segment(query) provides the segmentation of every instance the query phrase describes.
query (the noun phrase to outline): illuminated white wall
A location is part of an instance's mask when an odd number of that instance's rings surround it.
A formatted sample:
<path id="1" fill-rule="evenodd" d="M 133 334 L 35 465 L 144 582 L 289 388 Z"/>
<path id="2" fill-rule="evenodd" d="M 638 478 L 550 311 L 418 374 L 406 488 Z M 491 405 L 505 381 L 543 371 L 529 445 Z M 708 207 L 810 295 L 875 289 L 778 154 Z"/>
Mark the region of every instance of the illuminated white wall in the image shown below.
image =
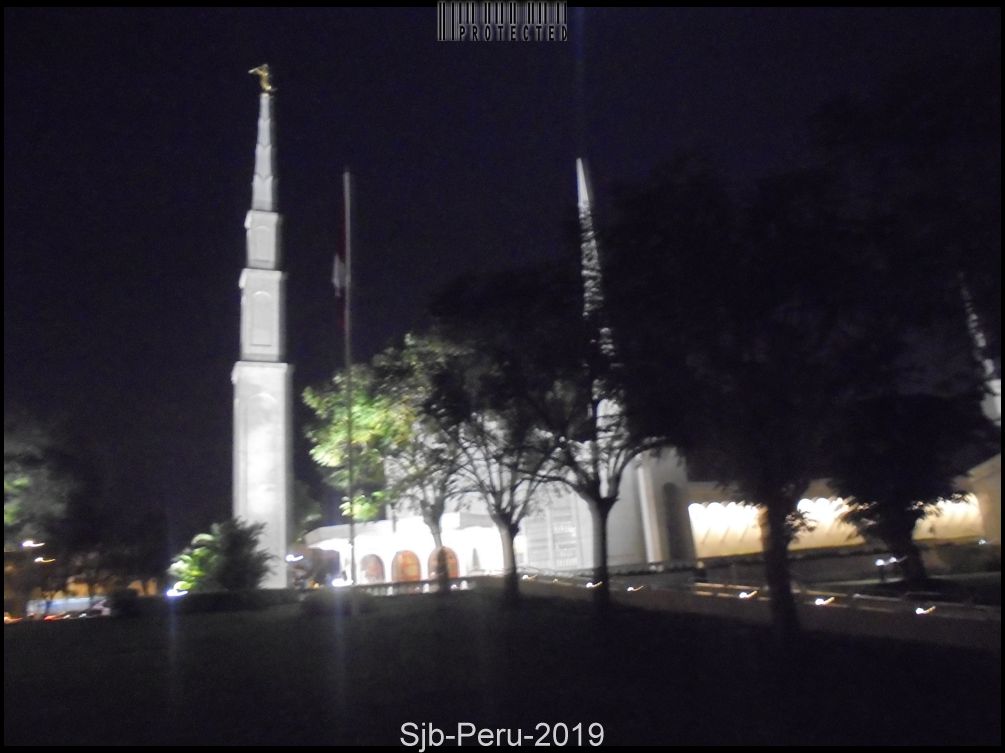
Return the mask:
<path id="1" fill-rule="evenodd" d="M 516 542 L 517 562 L 521 566 L 550 571 L 576 570 L 592 566 L 592 529 L 590 512 L 586 504 L 579 496 L 564 490 L 556 490 L 550 493 L 550 499 L 534 514 L 525 518 Z"/>
<path id="2" fill-rule="evenodd" d="M 930 515 L 917 524 L 914 533 L 915 540 L 935 539 L 979 538 L 984 536 L 984 526 L 980 506 L 976 497 L 969 494 L 967 501 L 962 503 L 940 502 L 938 506 L 939 515 Z"/>
<path id="3" fill-rule="evenodd" d="M 547 570 L 574 570 L 592 567 L 592 523 L 586 503 L 572 495 L 559 496 L 550 506 L 543 506 L 538 514 L 525 520 L 515 544 L 518 567 Z M 682 488 L 698 500 L 687 505 L 686 512 L 694 548 L 693 559 L 761 553 L 761 544 L 758 508 L 733 501 L 710 499 L 715 494 L 722 495 L 722 489 L 709 483 L 694 483 Z M 446 513 L 443 522 L 443 542 L 457 554 L 460 575 L 502 572 L 502 547 L 498 532 L 485 513 L 484 504 L 473 498 L 465 513 Z M 418 556 L 424 578 L 429 578 L 428 559 L 433 550 L 433 538 L 419 516 L 400 517 L 394 531 L 389 520 L 357 525 L 357 564 L 367 553 L 379 556 L 390 579 L 392 558 L 400 550 L 412 551 Z M 821 495 L 801 500 L 799 508 L 813 524 L 813 530 L 803 532 L 789 548 L 793 551 L 854 546 L 863 542 L 853 527 L 839 520 L 846 508 L 842 500 Z M 644 538 L 643 510 L 637 495 L 639 476 L 625 482 L 619 516 L 611 515 L 612 566 L 643 564 Z M 985 536 L 985 524 L 977 497 L 972 496 L 964 503 L 940 503 L 940 515 L 931 515 L 917 524 L 915 535 L 916 540 L 979 538 Z M 340 551 L 344 562 L 348 562 L 348 525 L 317 529 L 307 535 L 308 546 Z M 672 467 L 655 466 L 652 470 L 653 485 L 681 482 L 682 465 L 673 456 Z M 812 484 L 810 492 L 826 494 L 827 486 L 821 482 Z M 662 519 L 664 537 L 669 534 L 670 519 Z M 688 559 L 682 555 L 671 555 L 668 559 Z"/>
<path id="4" fill-rule="evenodd" d="M 760 530 L 757 518 L 757 508 L 736 502 L 713 502 L 709 503 L 690 503 L 688 510 L 694 538 L 696 556 L 698 558 L 756 552 L 761 550 Z"/>
<path id="5" fill-rule="evenodd" d="M 361 572 L 359 564 L 366 555 L 377 555 L 383 563 L 387 582 L 392 579 L 392 563 L 397 552 L 410 551 L 418 556 L 422 579 L 433 579 L 433 574 L 429 568 L 429 560 L 435 548 L 431 532 L 418 515 L 399 518 L 395 524 L 387 520 L 357 524 L 355 541 L 357 573 Z M 502 548 L 498 532 L 487 517 L 468 513 L 445 513 L 441 522 L 443 544 L 454 551 L 457 557 L 460 576 L 487 573 L 500 573 L 503 567 Z M 312 548 L 339 552 L 344 567 L 348 572 L 350 559 L 349 526 L 344 524 L 315 529 L 305 536 L 305 543 Z"/>
<path id="6" fill-rule="evenodd" d="M 758 509 L 729 498 L 731 492 L 712 482 L 689 482 L 684 461 L 671 449 L 660 454 L 647 454 L 630 465 L 623 476 L 619 498 L 608 520 L 610 566 L 639 566 L 648 562 L 687 561 L 713 557 L 761 553 L 762 545 Z M 570 492 L 551 492 L 552 500 L 543 502 L 538 513 L 526 519 L 515 542 L 517 566 L 533 569 L 565 571 L 592 568 L 593 523 L 586 503 Z M 938 513 L 919 522 L 914 532 L 916 540 L 986 539 L 992 543 L 1000 541 L 1000 455 L 972 470 L 969 483 L 973 493 L 965 503 L 940 503 Z M 823 479 L 812 482 L 798 508 L 812 524 L 812 530 L 803 531 L 790 546 L 792 551 L 849 547 L 864 543 L 854 527 L 840 520 L 847 508 Z M 482 528 L 457 525 L 454 530 L 444 530 L 444 543 L 457 553 L 461 575 L 470 574 L 474 550 L 478 552 L 478 570 L 489 572 L 502 570 L 502 547 L 496 529 L 487 518 L 485 504 L 477 495 L 471 495 L 463 506 L 470 514 L 483 516 L 485 522 Z M 376 524 L 358 550 L 357 562 L 368 552 L 380 556 L 389 575 L 394 552 L 404 548 L 415 552 L 426 575 L 433 542 L 420 518 L 414 517 L 414 533 L 402 539 L 411 524 L 399 520 L 399 532 L 382 544 L 380 538 L 391 535 L 389 523 Z M 339 550 L 348 555 L 347 543 Z"/>
<path id="7" fill-rule="evenodd" d="M 688 507 L 695 543 L 698 558 L 758 553 L 762 550 L 758 508 L 733 501 L 693 502 Z M 841 499 L 819 497 L 800 501 L 799 510 L 805 514 L 813 526 L 813 530 L 802 532 L 792 544 L 789 550 L 813 549 L 850 546 L 863 543 L 853 526 L 839 520 L 847 508 Z M 962 503 L 943 502 L 938 505 L 938 514 L 929 515 L 918 523 L 915 529 L 915 540 L 978 538 L 983 535 L 983 522 L 977 499 L 972 496 Z"/>
<path id="8" fill-rule="evenodd" d="M 976 497 L 980 511 L 983 525 L 982 536 L 991 544 L 1000 545 L 1001 541 L 1001 453 L 974 467 L 968 475 L 966 486 L 971 493 Z"/>
<path id="9" fill-rule="evenodd" d="M 633 469 L 633 485 L 623 491 L 638 500 L 646 543 L 647 562 L 693 559 L 693 537 L 686 508 L 689 488 L 686 465 L 682 457 L 672 447 L 659 452 L 651 452 L 640 458 Z"/>

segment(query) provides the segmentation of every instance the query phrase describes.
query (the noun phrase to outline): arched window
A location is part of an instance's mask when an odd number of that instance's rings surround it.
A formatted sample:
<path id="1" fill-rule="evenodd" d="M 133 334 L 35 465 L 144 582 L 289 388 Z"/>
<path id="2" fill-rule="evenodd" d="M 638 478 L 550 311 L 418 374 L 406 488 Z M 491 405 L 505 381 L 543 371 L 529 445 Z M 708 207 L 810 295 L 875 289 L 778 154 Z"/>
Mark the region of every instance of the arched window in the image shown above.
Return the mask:
<path id="1" fill-rule="evenodd" d="M 360 560 L 360 574 L 361 582 L 365 584 L 370 584 L 383 583 L 385 580 L 385 571 L 384 564 L 380 557 L 374 554 L 367 554 Z"/>
<path id="2" fill-rule="evenodd" d="M 455 552 L 451 549 L 447 547 L 440 547 L 431 553 L 428 560 L 428 570 L 431 579 L 438 577 L 440 565 L 440 556 L 442 552 L 443 562 L 442 566 L 446 568 L 447 577 L 451 578 L 455 578 L 459 577 L 459 569 L 458 560 Z"/>
<path id="3" fill-rule="evenodd" d="M 406 550 L 397 552 L 392 562 L 392 581 L 397 582 L 404 582 L 417 581 L 421 580 L 421 570 L 419 558 L 414 552 Z"/>

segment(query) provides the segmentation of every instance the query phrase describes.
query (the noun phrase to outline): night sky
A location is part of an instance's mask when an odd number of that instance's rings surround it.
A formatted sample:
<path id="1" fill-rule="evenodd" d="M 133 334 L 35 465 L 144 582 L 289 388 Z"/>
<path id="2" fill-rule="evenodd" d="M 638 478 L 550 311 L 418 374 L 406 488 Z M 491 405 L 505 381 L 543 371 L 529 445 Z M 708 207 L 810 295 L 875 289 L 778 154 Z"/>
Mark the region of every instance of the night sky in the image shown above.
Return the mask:
<path id="1" fill-rule="evenodd" d="M 562 246 L 575 200 L 573 161 L 580 149 L 590 158 L 597 194 L 640 178 L 683 147 L 703 151 L 739 187 L 805 159 L 804 121 L 819 105 L 841 94 L 867 94 L 906 67 L 1000 55 L 999 10 L 589 10 L 572 14 L 569 43 L 437 44 L 434 8 L 418 10 L 5 10 L 4 293 L 4 412 L 16 405 L 70 422 L 107 467 L 106 485 L 118 496 L 174 509 L 178 527 L 228 514 L 230 508 L 232 365 L 238 356 L 239 276 L 245 257 L 243 219 L 249 206 L 259 87 L 246 70 L 267 61 L 275 73 L 280 212 L 285 216 L 285 268 L 288 273 L 289 349 L 297 392 L 334 368 L 336 347 L 330 268 L 338 227 L 341 170 L 348 165 L 356 175 L 355 320 L 359 357 L 367 357 L 406 331 L 422 328 L 428 297 L 460 272 L 504 267 L 554 255 Z M 301 445 L 296 462 L 300 478 L 311 474 Z"/>

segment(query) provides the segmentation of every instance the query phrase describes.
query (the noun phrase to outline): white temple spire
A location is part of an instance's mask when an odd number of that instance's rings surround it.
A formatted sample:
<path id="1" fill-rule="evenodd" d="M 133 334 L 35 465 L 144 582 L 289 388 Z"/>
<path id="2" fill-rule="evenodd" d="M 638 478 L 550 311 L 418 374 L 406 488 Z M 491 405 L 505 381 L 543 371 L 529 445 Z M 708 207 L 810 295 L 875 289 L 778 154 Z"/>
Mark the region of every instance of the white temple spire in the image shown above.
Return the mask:
<path id="1" fill-rule="evenodd" d="M 252 210 L 274 211 L 276 207 L 274 158 L 273 149 L 272 94 L 264 90 L 260 95 L 259 107 L 258 130 L 255 157 L 255 168 L 253 180 L 253 187 Z"/>
<path id="2" fill-rule="evenodd" d="M 997 426 L 1001 425 L 1001 378 L 995 367 L 993 360 L 989 357 L 986 337 L 975 309 L 969 289 L 960 274 L 960 287 L 967 318 L 967 324 L 973 345 L 975 358 L 981 365 L 987 394 L 983 400 L 982 407 L 985 416 Z"/>
<path id="3" fill-rule="evenodd" d="M 240 358 L 231 373 L 234 386 L 234 467 L 233 516 L 247 522 L 265 524 L 259 545 L 271 555 L 271 571 L 262 584 L 269 588 L 286 588 L 287 513 L 292 481 L 292 367 L 285 362 L 285 275 L 281 270 L 281 217 L 276 211 L 272 113 L 273 93 L 267 65 L 249 71 L 260 76 L 261 88 L 251 207 L 245 222 L 247 251 L 246 264 L 240 276 L 241 302 Z"/>
<path id="4" fill-rule="evenodd" d="M 599 252 L 594 223 L 590 181 L 583 158 L 576 158 L 578 208 L 581 239 L 581 271 L 584 289 L 583 306 L 583 315 L 588 319 L 596 317 L 601 311 L 603 303 L 602 274 Z M 610 328 L 598 323 L 597 335 L 601 350 L 605 356 L 612 357 L 615 351 Z"/>

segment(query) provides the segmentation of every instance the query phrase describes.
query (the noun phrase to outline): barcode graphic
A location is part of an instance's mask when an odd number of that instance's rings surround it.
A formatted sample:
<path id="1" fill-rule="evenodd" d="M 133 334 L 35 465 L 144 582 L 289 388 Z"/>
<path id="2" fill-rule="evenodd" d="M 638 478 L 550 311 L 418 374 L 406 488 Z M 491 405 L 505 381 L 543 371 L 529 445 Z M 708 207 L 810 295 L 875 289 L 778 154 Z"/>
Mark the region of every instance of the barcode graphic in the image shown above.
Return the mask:
<path id="1" fill-rule="evenodd" d="M 437 4 L 437 41 L 565 41 L 567 37 L 568 14 L 566 2 L 513 2 L 506 0 L 495 0 L 488 2 L 466 2 L 462 0 L 440 0 Z"/>

